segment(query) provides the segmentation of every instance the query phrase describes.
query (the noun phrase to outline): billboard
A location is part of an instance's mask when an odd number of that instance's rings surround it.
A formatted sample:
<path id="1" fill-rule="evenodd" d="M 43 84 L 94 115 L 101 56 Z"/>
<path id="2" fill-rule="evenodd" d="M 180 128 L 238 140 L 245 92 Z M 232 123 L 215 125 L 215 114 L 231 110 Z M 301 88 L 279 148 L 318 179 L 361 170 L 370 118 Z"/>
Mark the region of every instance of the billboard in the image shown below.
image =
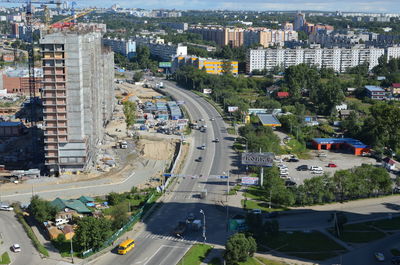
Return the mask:
<path id="1" fill-rule="evenodd" d="M 162 68 L 170 68 L 172 65 L 172 63 L 170 62 L 159 62 L 159 67 Z"/>
<path id="2" fill-rule="evenodd" d="M 242 156 L 241 161 L 242 165 L 250 165 L 257 166 L 270 167 L 273 165 L 273 161 L 274 157 L 275 157 L 273 153 L 242 153 Z"/>
<path id="3" fill-rule="evenodd" d="M 203 89 L 203 93 L 206 94 L 211 94 L 212 93 L 212 89 Z"/>
<path id="4" fill-rule="evenodd" d="M 244 185 L 258 185 L 259 179 L 258 177 L 242 177 L 241 180 L 241 184 Z"/>
<path id="5" fill-rule="evenodd" d="M 239 110 L 240 109 L 236 106 L 228 106 L 228 112 L 235 112 Z"/>

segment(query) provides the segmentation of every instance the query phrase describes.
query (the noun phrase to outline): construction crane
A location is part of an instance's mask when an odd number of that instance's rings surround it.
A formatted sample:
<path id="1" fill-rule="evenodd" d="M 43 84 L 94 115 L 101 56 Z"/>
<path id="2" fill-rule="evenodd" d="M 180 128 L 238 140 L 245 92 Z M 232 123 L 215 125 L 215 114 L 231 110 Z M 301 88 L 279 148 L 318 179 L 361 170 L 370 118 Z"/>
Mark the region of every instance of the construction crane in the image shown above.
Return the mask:
<path id="1" fill-rule="evenodd" d="M 63 19 L 55 23 L 50 26 L 52 28 L 65 28 L 70 27 L 76 24 L 76 19 L 80 17 L 84 16 L 96 10 L 97 9 L 93 8 L 73 15 Z"/>

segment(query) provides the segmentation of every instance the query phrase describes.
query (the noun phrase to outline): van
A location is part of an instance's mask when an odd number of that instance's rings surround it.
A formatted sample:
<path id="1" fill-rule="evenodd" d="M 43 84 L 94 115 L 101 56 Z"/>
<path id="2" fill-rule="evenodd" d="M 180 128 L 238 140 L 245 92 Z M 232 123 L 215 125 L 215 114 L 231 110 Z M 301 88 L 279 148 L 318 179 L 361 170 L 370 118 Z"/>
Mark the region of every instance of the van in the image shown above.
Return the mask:
<path id="1" fill-rule="evenodd" d="M 135 244 L 133 239 L 128 239 L 124 241 L 118 246 L 118 254 L 124 255 L 125 254 L 134 248 Z"/>

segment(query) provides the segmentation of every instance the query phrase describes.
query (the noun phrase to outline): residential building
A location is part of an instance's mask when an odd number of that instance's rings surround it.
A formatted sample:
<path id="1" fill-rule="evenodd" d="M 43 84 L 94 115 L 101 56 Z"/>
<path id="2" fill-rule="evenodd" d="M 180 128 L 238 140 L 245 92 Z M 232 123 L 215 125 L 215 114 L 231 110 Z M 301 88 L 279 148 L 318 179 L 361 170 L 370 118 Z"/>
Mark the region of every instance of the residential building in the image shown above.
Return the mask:
<path id="1" fill-rule="evenodd" d="M 294 21 L 294 30 L 298 31 L 303 29 L 304 26 L 306 22 L 305 14 L 299 12 L 299 13 L 296 14 Z"/>
<path id="2" fill-rule="evenodd" d="M 51 172 L 78 171 L 86 169 L 96 154 L 98 146 L 104 136 L 104 127 L 110 119 L 113 111 L 114 93 L 114 55 L 110 48 L 102 47 L 102 24 L 99 29 L 93 24 L 81 24 L 73 29 L 65 29 L 43 36 L 40 40 L 42 56 L 43 78 L 43 91 L 44 135 L 45 164 Z"/>
<path id="3" fill-rule="evenodd" d="M 7 93 L 13 94 L 26 95 L 26 96 L 30 95 L 29 84 L 29 78 L 28 69 L 8 69 L 3 72 L 2 77 L 2 87 L 7 90 Z M 42 79 L 43 73 L 42 69 L 35 69 L 35 95 L 38 96 L 42 88 Z"/>
<path id="4" fill-rule="evenodd" d="M 385 49 L 375 48 L 370 48 L 354 47 L 350 49 L 340 48 L 334 48 L 330 49 L 326 48 L 322 48 L 318 47 L 305 48 L 297 47 L 294 49 L 285 49 L 281 48 L 273 49 L 251 49 L 247 51 L 246 68 L 247 72 L 250 73 L 254 70 L 266 70 L 270 71 L 276 67 L 287 67 L 304 63 L 318 67 L 331 68 L 338 72 L 345 72 L 348 68 L 367 63 L 370 70 L 378 64 L 378 59 L 385 54 Z"/>
<path id="5" fill-rule="evenodd" d="M 400 83 L 394 83 L 391 85 L 391 89 L 390 89 L 392 94 L 396 94 L 396 95 L 400 94 Z"/>
<path id="6" fill-rule="evenodd" d="M 160 24 L 161 26 L 165 26 L 169 28 L 178 30 L 187 31 L 188 29 L 188 23 L 180 22 L 161 22 Z"/>
<path id="7" fill-rule="evenodd" d="M 181 44 L 175 45 L 171 43 L 164 44 L 166 43 L 161 42 L 155 40 L 147 38 L 137 38 L 136 42 L 138 46 L 143 45 L 148 47 L 152 56 L 155 56 L 160 58 L 161 60 L 166 61 L 171 61 L 177 56 L 186 56 L 187 54 L 187 46 Z"/>
<path id="8" fill-rule="evenodd" d="M 383 100 L 387 98 L 387 92 L 382 88 L 378 86 L 374 86 L 368 85 L 366 87 L 365 85 L 366 93 L 367 97 L 368 97 L 371 99 L 379 100 Z"/>
<path id="9" fill-rule="evenodd" d="M 186 65 L 191 65 L 198 69 L 202 69 L 204 68 L 207 73 L 212 74 L 219 74 L 223 73 L 224 64 L 229 62 L 227 61 L 216 59 L 196 57 L 194 56 L 179 56 L 174 59 L 173 64 L 171 69 L 172 71 L 173 72 L 180 67 Z M 231 69 L 231 73 L 235 75 L 238 74 L 238 62 L 236 61 L 230 61 Z"/>
<path id="10" fill-rule="evenodd" d="M 84 203 L 79 200 L 75 199 L 67 199 L 69 200 L 62 199 L 57 197 L 56 199 L 49 203 L 53 206 L 56 207 L 57 210 L 61 212 L 62 211 L 66 212 L 71 210 L 79 214 L 91 214 L 91 210 L 87 208 Z"/>
<path id="11" fill-rule="evenodd" d="M 296 31 L 288 30 L 275 30 L 264 28 L 250 28 L 244 31 L 244 45 L 247 46 L 260 45 L 265 48 L 272 46 L 284 46 L 285 42 L 294 41 L 298 41 L 298 34 Z"/>
<path id="12" fill-rule="evenodd" d="M 205 50 L 209 52 L 214 52 L 216 51 L 216 47 L 208 45 L 205 45 L 193 43 L 186 43 L 186 45 L 198 48 Z"/>
<path id="13" fill-rule="evenodd" d="M 189 32 L 196 33 L 202 35 L 204 40 L 213 41 L 219 46 L 223 46 L 228 45 L 232 47 L 241 47 L 244 43 L 244 29 L 240 28 L 225 27 L 217 26 L 212 26 L 204 27 L 200 26 L 197 26 L 189 28 Z"/>
<path id="14" fill-rule="evenodd" d="M 294 27 L 293 23 L 288 22 L 284 22 L 282 25 L 282 30 L 289 31 L 294 31 Z"/>
<path id="15" fill-rule="evenodd" d="M 118 53 L 130 59 L 134 57 L 136 53 L 136 42 L 132 40 L 119 39 L 115 38 L 114 39 L 110 38 L 104 38 L 103 41 L 103 45 L 105 46 L 109 46 L 114 51 L 112 52 Z"/>

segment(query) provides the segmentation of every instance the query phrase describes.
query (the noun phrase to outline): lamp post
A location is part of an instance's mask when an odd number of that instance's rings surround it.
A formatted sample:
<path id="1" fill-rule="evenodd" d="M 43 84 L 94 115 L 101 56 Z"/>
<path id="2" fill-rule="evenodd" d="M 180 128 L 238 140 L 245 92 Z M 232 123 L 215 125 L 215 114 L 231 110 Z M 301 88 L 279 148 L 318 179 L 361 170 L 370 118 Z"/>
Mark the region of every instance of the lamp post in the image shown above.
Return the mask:
<path id="1" fill-rule="evenodd" d="M 206 223 L 205 214 L 203 210 L 201 208 L 200 213 L 203 214 L 203 233 L 204 245 L 206 241 Z"/>

